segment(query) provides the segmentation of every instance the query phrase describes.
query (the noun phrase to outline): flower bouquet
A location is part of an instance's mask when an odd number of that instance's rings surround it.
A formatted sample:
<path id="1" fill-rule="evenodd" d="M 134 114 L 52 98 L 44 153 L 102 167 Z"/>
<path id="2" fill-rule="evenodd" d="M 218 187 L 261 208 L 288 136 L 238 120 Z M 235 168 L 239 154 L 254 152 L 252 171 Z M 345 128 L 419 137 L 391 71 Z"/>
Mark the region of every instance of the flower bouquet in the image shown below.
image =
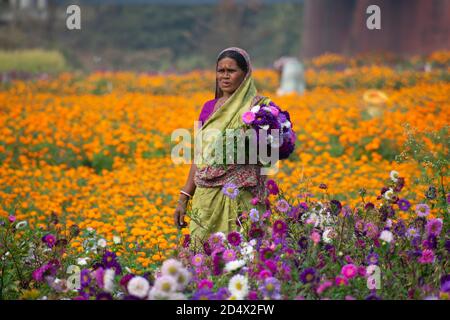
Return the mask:
<path id="1" fill-rule="evenodd" d="M 294 150 L 295 148 L 296 135 L 292 128 L 292 124 L 289 113 L 283 110 L 273 102 L 271 101 L 267 104 L 263 104 L 252 107 L 250 111 L 246 112 L 242 115 L 242 119 L 246 128 L 250 128 L 255 130 L 259 142 L 261 134 L 264 131 L 263 137 L 266 137 L 269 150 L 272 148 L 279 148 L 279 160 L 287 159 Z"/>

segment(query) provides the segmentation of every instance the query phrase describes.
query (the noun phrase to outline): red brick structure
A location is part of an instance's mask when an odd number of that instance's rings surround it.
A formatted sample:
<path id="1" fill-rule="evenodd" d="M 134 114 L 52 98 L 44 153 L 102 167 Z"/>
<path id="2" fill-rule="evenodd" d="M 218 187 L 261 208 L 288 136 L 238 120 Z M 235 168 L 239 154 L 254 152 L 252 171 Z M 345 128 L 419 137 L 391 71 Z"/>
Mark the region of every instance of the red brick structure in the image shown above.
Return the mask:
<path id="1" fill-rule="evenodd" d="M 381 52 L 389 52 L 405 56 L 417 54 L 426 54 L 439 49 L 450 49 L 450 0 L 305 0 L 305 15 L 301 57 L 307 58 L 319 55 L 325 52 L 331 52 L 349 55 L 360 53 Z M 369 30 L 366 26 L 366 21 L 369 16 L 366 12 L 367 7 L 374 4 L 381 8 L 381 30 Z"/>

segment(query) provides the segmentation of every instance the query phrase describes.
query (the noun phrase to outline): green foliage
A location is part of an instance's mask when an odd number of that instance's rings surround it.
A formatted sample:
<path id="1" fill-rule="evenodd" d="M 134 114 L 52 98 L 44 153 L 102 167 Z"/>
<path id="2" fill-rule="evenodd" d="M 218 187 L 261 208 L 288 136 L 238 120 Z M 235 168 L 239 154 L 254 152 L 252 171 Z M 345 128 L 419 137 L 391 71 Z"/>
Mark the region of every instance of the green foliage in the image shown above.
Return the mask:
<path id="1" fill-rule="evenodd" d="M 59 72 L 67 70 L 68 66 L 62 54 L 57 51 L 50 51 L 38 49 L 34 49 L 30 50 L 20 50 L 8 51 L 0 50 L 0 72 L 11 71 L 20 71 L 36 73 L 43 72 Z"/>

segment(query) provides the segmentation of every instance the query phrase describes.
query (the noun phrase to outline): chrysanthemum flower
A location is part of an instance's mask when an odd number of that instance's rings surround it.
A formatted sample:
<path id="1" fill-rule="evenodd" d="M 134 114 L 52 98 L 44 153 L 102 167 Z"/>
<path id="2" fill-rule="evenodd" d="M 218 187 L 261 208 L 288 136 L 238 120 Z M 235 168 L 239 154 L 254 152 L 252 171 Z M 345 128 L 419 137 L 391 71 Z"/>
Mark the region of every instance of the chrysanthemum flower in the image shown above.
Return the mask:
<path id="1" fill-rule="evenodd" d="M 284 199 L 280 199 L 277 203 L 276 206 L 277 210 L 283 213 L 285 213 L 289 211 L 290 207 L 289 203 L 285 200 Z"/>
<path id="2" fill-rule="evenodd" d="M 377 265 L 378 263 L 379 257 L 377 253 L 372 252 L 372 253 L 369 254 L 366 259 L 366 263 L 369 265 Z"/>
<path id="3" fill-rule="evenodd" d="M 397 202 L 397 206 L 398 205 L 400 210 L 404 211 L 408 211 L 409 210 L 411 206 L 410 202 L 406 199 L 401 199 Z"/>
<path id="4" fill-rule="evenodd" d="M 286 233 L 287 229 L 287 224 L 282 220 L 278 220 L 274 222 L 273 227 L 273 232 L 280 235 L 284 235 Z"/>
<path id="5" fill-rule="evenodd" d="M 344 266 L 343 267 L 341 270 L 341 274 L 347 278 L 348 279 L 354 278 L 358 273 L 358 271 L 357 267 L 353 264 L 348 264 Z"/>
<path id="6" fill-rule="evenodd" d="M 231 272 L 239 269 L 246 265 L 244 260 L 233 260 L 235 261 L 231 261 L 227 263 L 226 264 L 224 270 L 227 272 Z"/>
<path id="7" fill-rule="evenodd" d="M 191 259 L 192 266 L 193 265 L 195 266 L 198 267 L 202 266 L 204 259 L 204 258 L 203 254 L 199 254 L 201 253 L 194 255 Z"/>
<path id="8" fill-rule="evenodd" d="M 241 242 L 241 237 L 240 233 L 234 231 L 229 233 L 227 238 L 229 243 L 234 246 L 239 246 Z"/>
<path id="9" fill-rule="evenodd" d="M 316 278 L 316 272 L 314 268 L 306 268 L 300 275 L 300 280 L 305 284 L 314 282 Z"/>
<path id="10" fill-rule="evenodd" d="M 228 183 L 223 186 L 222 191 L 225 195 L 232 199 L 235 199 L 239 193 L 239 190 L 235 184 L 231 183 Z"/>
<path id="11" fill-rule="evenodd" d="M 335 279 L 335 282 L 336 286 L 344 286 L 348 285 L 348 281 L 347 278 L 339 276 L 338 275 Z"/>
<path id="12" fill-rule="evenodd" d="M 148 281 L 143 277 L 139 276 L 135 276 L 128 282 L 127 287 L 128 293 L 141 299 L 147 297 L 150 289 L 150 285 Z"/>
<path id="13" fill-rule="evenodd" d="M 275 181 L 271 179 L 269 179 L 266 184 L 266 186 L 269 192 L 269 194 L 276 195 L 279 193 L 279 189 Z"/>
<path id="14" fill-rule="evenodd" d="M 397 171 L 393 170 L 390 173 L 390 177 L 393 182 L 397 182 L 399 177 L 399 173 Z"/>
<path id="15" fill-rule="evenodd" d="M 434 263 L 435 257 L 434 253 L 433 251 L 429 249 L 426 249 L 422 251 L 422 254 L 418 261 L 423 264 L 430 264 Z"/>
<path id="16" fill-rule="evenodd" d="M 391 232 L 387 230 L 383 230 L 380 235 L 379 239 L 383 240 L 384 241 L 389 243 L 393 240 L 393 236 L 392 232 Z"/>
<path id="17" fill-rule="evenodd" d="M 177 290 L 180 291 L 184 290 L 184 289 L 188 284 L 190 281 L 192 277 L 191 273 L 187 270 L 183 268 L 183 269 L 180 270 L 176 278 L 177 286 Z"/>
<path id="18" fill-rule="evenodd" d="M 169 259 L 165 261 L 164 262 L 161 267 L 161 271 L 162 275 L 172 276 L 173 277 L 177 277 L 178 274 L 183 267 L 182 263 L 175 259 Z"/>
<path id="19" fill-rule="evenodd" d="M 417 204 L 415 208 L 415 210 L 418 216 L 421 217 L 425 217 L 429 215 L 430 211 L 430 209 L 428 205 L 426 204 Z"/>
<path id="20" fill-rule="evenodd" d="M 257 209 L 253 208 L 250 211 L 249 216 L 251 221 L 254 222 L 258 222 L 260 217 L 259 216 L 259 211 Z"/>
<path id="21" fill-rule="evenodd" d="M 228 288 L 231 294 L 238 298 L 239 299 L 243 299 L 247 296 L 248 292 L 248 280 L 245 276 L 241 275 L 235 275 L 230 279 Z"/>
<path id="22" fill-rule="evenodd" d="M 223 252 L 223 257 L 224 261 L 228 262 L 232 261 L 236 259 L 236 252 L 232 249 L 228 249 Z"/>
<path id="23" fill-rule="evenodd" d="M 106 292 L 111 293 L 113 292 L 114 288 L 114 284 L 115 270 L 111 269 L 106 269 L 104 273 L 103 280 L 103 288 Z"/>
<path id="24" fill-rule="evenodd" d="M 281 287 L 280 283 L 276 278 L 272 277 L 269 277 L 264 280 L 264 283 L 262 287 L 262 290 L 264 297 L 271 299 L 279 299 L 280 297 L 280 287 Z"/>
<path id="25" fill-rule="evenodd" d="M 199 281 L 197 286 L 199 290 L 200 289 L 204 288 L 208 289 L 212 289 L 214 285 L 214 284 L 211 280 L 207 279 L 203 279 Z"/>
<path id="26" fill-rule="evenodd" d="M 428 235 L 432 235 L 438 237 L 441 232 L 443 224 L 442 219 L 438 218 L 440 219 L 432 219 L 427 222 L 426 227 L 427 233 Z"/>
<path id="27" fill-rule="evenodd" d="M 47 244 L 48 247 L 51 248 L 55 245 L 56 239 L 56 237 L 55 236 L 51 234 L 48 234 L 42 237 L 42 241 Z"/>
<path id="28" fill-rule="evenodd" d="M 244 114 L 243 112 L 242 118 L 243 122 L 248 125 L 249 124 L 251 124 L 255 119 L 255 113 L 251 112 L 245 112 Z"/>
<path id="29" fill-rule="evenodd" d="M 176 281 L 174 277 L 167 275 L 163 275 L 155 280 L 154 289 L 160 292 L 167 294 L 172 293 L 176 291 L 178 286 Z"/>

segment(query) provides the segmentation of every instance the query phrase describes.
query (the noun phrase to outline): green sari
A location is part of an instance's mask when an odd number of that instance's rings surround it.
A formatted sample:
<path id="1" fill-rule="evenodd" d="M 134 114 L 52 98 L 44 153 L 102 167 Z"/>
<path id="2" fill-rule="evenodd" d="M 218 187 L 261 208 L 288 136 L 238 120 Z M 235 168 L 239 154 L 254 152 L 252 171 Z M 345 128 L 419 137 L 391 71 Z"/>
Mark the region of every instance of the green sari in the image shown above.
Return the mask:
<path id="1" fill-rule="evenodd" d="M 237 221 L 238 214 L 256 207 L 261 216 L 266 209 L 264 203 L 264 195 L 265 177 L 259 174 L 259 165 L 231 165 L 224 171 L 212 169 L 208 160 L 212 155 L 211 151 L 216 141 L 204 136 L 200 138 L 201 145 L 196 162 L 197 170 L 195 178 L 196 188 L 192 201 L 192 212 L 196 219 L 191 219 L 189 227 L 192 242 L 196 243 L 203 242 L 213 233 L 220 232 L 226 234 L 232 231 L 243 231 L 247 226 L 241 220 Z M 197 134 L 202 134 L 209 129 L 215 129 L 223 132 L 227 129 L 236 129 L 242 127 L 242 114 L 250 110 L 253 105 L 263 102 L 268 104 L 269 98 L 258 96 L 254 81 L 251 75 L 251 67 L 248 55 L 245 51 L 239 48 L 229 48 L 237 51 L 242 54 L 247 61 L 248 71 L 240 86 L 225 103 L 207 119 Z M 230 181 L 239 188 L 239 195 L 233 200 L 222 192 L 223 185 Z M 250 202 L 256 195 L 260 200 L 258 205 L 252 206 Z M 216 81 L 216 98 L 221 95 Z"/>

